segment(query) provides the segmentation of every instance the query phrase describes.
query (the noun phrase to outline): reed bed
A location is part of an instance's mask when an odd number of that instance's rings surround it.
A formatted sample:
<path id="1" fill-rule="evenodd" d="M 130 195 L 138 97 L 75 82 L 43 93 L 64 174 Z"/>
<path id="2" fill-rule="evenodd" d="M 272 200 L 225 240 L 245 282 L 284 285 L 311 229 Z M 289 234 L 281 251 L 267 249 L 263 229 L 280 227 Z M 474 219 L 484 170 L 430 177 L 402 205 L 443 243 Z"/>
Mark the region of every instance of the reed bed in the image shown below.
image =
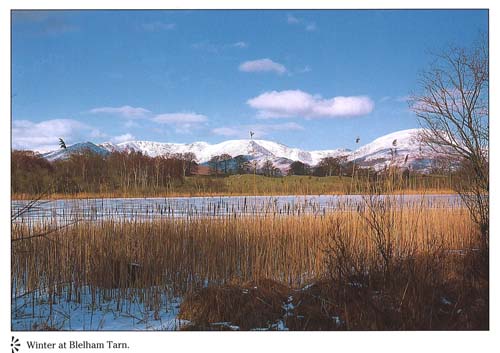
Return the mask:
<path id="1" fill-rule="evenodd" d="M 152 219 L 106 217 L 90 221 L 62 224 L 56 220 L 34 223 L 14 222 L 12 230 L 12 294 L 14 305 L 19 298 L 31 298 L 31 303 L 43 300 L 50 304 L 63 300 L 80 303 L 83 296 L 90 298 L 90 306 L 97 309 L 102 303 L 112 301 L 118 310 L 127 310 L 126 306 L 137 300 L 156 314 L 165 309 L 167 301 L 191 295 L 206 287 L 236 285 L 268 279 L 294 289 L 299 289 L 309 284 L 327 279 L 336 283 L 375 283 L 384 286 L 391 281 L 403 264 L 414 263 L 427 267 L 427 273 L 438 270 L 450 278 L 457 272 L 457 262 L 449 260 L 478 249 L 478 234 L 465 209 L 458 207 L 434 207 L 428 204 L 402 204 L 389 197 L 383 199 L 366 196 L 356 207 L 348 203 L 330 212 L 296 213 L 270 212 L 263 210 L 256 215 L 241 215 L 231 212 L 212 217 L 203 216 L 163 217 Z M 33 304 L 32 316 L 38 315 Z"/>
<path id="2" fill-rule="evenodd" d="M 281 215 L 324 214 L 328 212 L 354 210 L 364 207 L 366 196 L 358 195 L 326 195 L 314 196 L 310 195 L 302 196 L 249 196 L 227 197 L 173 198 L 98 199 L 42 200 L 30 208 L 29 212 L 22 213 L 15 219 L 16 223 L 65 222 L 107 219 L 117 220 L 122 218 L 135 220 L 150 221 L 157 219 L 188 217 L 257 216 Z M 453 208 L 462 207 L 461 201 L 458 195 L 378 195 L 377 198 L 391 200 L 400 207 L 447 208 Z M 13 211 L 13 217 L 29 205 L 27 201 L 18 201 L 12 201 Z"/>

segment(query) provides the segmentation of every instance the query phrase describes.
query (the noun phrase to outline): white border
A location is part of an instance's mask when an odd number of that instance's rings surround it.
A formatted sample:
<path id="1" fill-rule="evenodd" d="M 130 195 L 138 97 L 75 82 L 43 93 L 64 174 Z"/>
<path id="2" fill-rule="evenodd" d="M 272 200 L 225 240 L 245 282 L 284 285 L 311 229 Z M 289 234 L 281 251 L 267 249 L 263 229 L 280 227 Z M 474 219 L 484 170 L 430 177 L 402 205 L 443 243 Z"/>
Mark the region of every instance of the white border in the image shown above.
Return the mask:
<path id="1" fill-rule="evenodd" d="M 0 188 L 0 217 L 1 221 L 0 266 L 2 270 L 0 289 L 0 351 L 8 352 L 11 338 L 10 323 L 10 260 L 10 61 L 10 9 L 154 9 L 158 8 L 181 9 L 246 9 L 250 8 L 267 9 L 315 9 L 334 8 L 338 9 L 373 8 L 488 8 L 490 21 L 490 107 L 491 137 L 490 141 L 491 171 L 491 222 L 490 307 L 490 332 L 319 332 L 223 333 L 164 332 L 160 333 L 148 332 L 15 332 L 14 335 L 22 340 L 35 339 L 60 342 L 71 339 L 104 340 L 117 340 L 124 339 L 133 346 L 124 352 L 162 352 L 195 350 L 205 352 L 236 351 L 240 352 L 295 351 L 345 350 L 370 352 L 376 350 L 405 352 L 440 351 L 456 352 L 491 351 L 494 341 L 498 341 L 498 307 L 496 299 L 498 295 L 498 245 L 497 237 L 498 221 L 493 215 L 497 214 L 498 188 L 495 183 L 500 177 L 498 165 L 498 100 L 497 95 L 499 78 L 497 66 L 499 62 L 498 15 L 500 2 L 483 0 L 469 1 L 453 1 L 429 0 L 414 2 L 404 2 L 392 0 L 380 1 L 338 1 L 327 3 L 316 0 L 303 1 L 291 0 L 285 2 L 273 0 L 261 0 L 232 2 L 228 1 L 173 1 L 165 2 L 145 0 L 112 2 L 108 0 L 74 1 L 4 1 L 0 2 L 0 41 L 1 45 L 0 66 L 0 130 L 1 136 L 0 164 L 2 168 Z M 24 345 L 20 352 L 29 351 Z"/>

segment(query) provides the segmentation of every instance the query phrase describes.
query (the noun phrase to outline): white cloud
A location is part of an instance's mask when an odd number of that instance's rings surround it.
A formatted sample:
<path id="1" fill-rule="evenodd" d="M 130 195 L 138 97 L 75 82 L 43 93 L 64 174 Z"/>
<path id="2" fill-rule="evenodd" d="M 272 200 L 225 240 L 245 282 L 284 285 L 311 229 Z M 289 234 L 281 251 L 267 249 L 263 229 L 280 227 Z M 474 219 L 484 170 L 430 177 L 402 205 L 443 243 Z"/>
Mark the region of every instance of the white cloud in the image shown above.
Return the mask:
<path id="1" fill-rule="evenodd" d="M 200 50 L 216 54 L 226 50 L 236 48 L 241 49 L 245 49 L 249 47 L 248 43 L 244 41 L 239 41 L 231 43 L 214 43 L 206 40 L 202 41 L 191 44 L 191 47 L 196 50 Z"/>
<path id="2" fill-rule="evenodd" d="M 398 102 L 402 102 L 407 103 L 410 99 L 411 98 L 410 95 L 404 95 L 406 96 L 402 96 L 396 97 L 395 101 L 396 100 Z"/>
<path id="3" fill-rule="evenodd" d="M 27 149 L 42 152 L 53 150 L 58 148 L 58 139 L 63 138 L 68 145 L 77 142 L 90 138 L 97 135 L 102 136 L 99 130 L 93 128 L 81 122 L 71 119 L 55 119 L 38 122 L 38 123 L 27 120 L 13 120 L 12 127 L 12 147 L 15 149 Z"/>
<path id="4" fill-rule="evenodd" d="M 316 31 L 318 28 L 315 22 L 309 22 L 301 18 L 294 16 L 290 14 L 287 14 L 287 23 L 291 25 L 301 25 L 307 31 Z"/>
<path id="5" fill-rule="evenodd" d="M 386 102 L 388 101 L 402 103 L 406 103 L 410 100 L 410 96 L 408 95 L 404 95 L 406 96 L 385 96 L 383 97 L 378 101 L 382 102 Z"/>
<path id="6" fill-rule="evenodd" d="M 231 127 L 218 127 L 220 128 L 216 128 L 212 129 L 212 133 L 223 136 L 238 136 L 242 133 L 241 128 Z M 248 132 L 246 131 L 243 132 L 247 135 L 248 135 Z"/>
<path id="7" fill-rule="evenodd" d="M 179 113 L 172 113 L 160 114 L 155 116 L 151 120 L 159 124 L 167 125 L 171 125 L 175 128 L 175 132 L 180 134 L 184 134 L 189 133 L 196 129 L 198 129 L 202 126 L 205 125 L 208 119 L 205 115 L 195 113 L 187 112 L 181 112 Z"/>
<path id="8" fill-rule="evenodd" d="M 284 74 L 287 70 L 285 66 L 279 63 L 275 62 L 268 58 L 263 58 L 265 59 L 260 59 L 251 61 L 247 61 L 240 64 L 239 70 L 243 72 L 275 72 L 279 74 Z"/>
<path id="9" fill-rule="evenodd" d="M 295 131 L 304 130 L 304 128 L 300 125 L 296 123 L 292 122 L 288 122 L 290 123 L 279 124 L 269 125 L 267 125 L 272 127 L 270 128 L 276 131 Z"/>
<path id="10" fill-rule="evenodd" d="M 244 49 L 242 48 L 248 48 L 249 44 L 243 41 L 239 41 L 234 43 L 233 42 L 233 47 Z"/>
<path id="11" fill-rule="evenodd" d="M 26 23 L 37 23 L 42 22 L 48 19 L 51 11 L 37 10 L 24 10 L 20 11 L 12 11 L 12 20 L 13 24 Z"/>
<path id="12" fill-rule="evenodd" d="M 192 113 L 186 113 L 180 112 L 182 113 L 174 113 L 160 114 L 155 116 L 152 121 L 162 124 L 166 124 L 193 123 L 198 123 L 205 122 L 208 120 L 206 116 L 200 114 Z"/>
<path id="13" fill-rule="evenodd" d="M 12 17 L 13 25 L 19 26 L 20 25 L 29 25 L 29 30 L 35 33 L 43 35 L 55 36 L 71 32 L 75 32 L 80 30 L 80 27 L 72 23 L 68 22 L 68 17 L 63 12 L 51 11 L 39 11 L 41 10 L 27 11 L 14 11 Z"/>
<path id="14" fill-rule="evenodd" d="M 307 31 L 316 31 L 317 29 L 317 25 L 313 22 L 311 23 L 306 24 L 305 29 Z"/>
<path id="15" fill-rule="evenodd" d="M 125 134 L 113 137 L 111 140 L 111 142 L 115 143 L 119 143 L 124 142 L 131 141 L 136 139 L 135 136 L 129 133 L 127 133 Z"/>
<path id="16" fill-rule="evenodd" d="M 127 120 L 124 125 L 124 127 L 128 129 L 132 128 L 139 127 L 139 125 L 136 121 L 132 120 Z"/>
<path id="17" fill-rule="evenodd" d="M 298 70 L 298 73 L 307 73 L 312 71 L 311 67 L 307 65 L 301 69 Z"/>
<path id="18" fill-rule="evenodd" d="M 218 135 L 227 137 L 231 137 L 246 138 L 249 136 L 249 131 L 253 131 L 256 137 L 262 137 L 278 131 L 300 131 L 305 129 L 302 126 L 294 122 L 288 122 L 290 123 L 276 124 L 263 124 L 243 125 L 227 127 L 222 127 L 211 129 L 212 133 Z"/>
<path id="19" fill-rule="evenodd" d="M 137 118 L 141 118 L 152 112 L 147 109 L 140 107 L 134 107 L 127 105 L 119 107 L 100 107 L 91 109 L 89 113 L 98 114 L 109 114 L 127 118 L 130 119 Z"/>
<path id="20" fill-rule="evenodd" d="M 179 134 L 187 134 L 191 133 L 195 130 L 199 129 L 201 126 L 200 124 L 186 123 L 182 124 L 176 124 L 175 127 L 175 132 Z"/>
<path id="21" fill-rule="evenodd" d="M 154 32 L 172 30 L 176 28 L 176 24 L 174 23 L 169 23 L 161 22 L 157 21 L 157 22 L 146 23 L 142 24 L 142 28 L 147 31 Z"/>
<path id="22" fill-rule="evenodd" d="M 285 91 L 270 91 L 248 100 L 247 104 L 253 108 L 258 110 L 259 117 L 264 118 L 297 117 L 313 118 L 332 117 L 344 117 L 364 115 L 369 113 L 373 110 L 374 104 L 370 98 L 365 96 L 351 96 L 347 97 L 341 96 L 325 99 L 318 95 L 314 95 L 298 90 L 287 90 Z"/>
<path id="23" fill-rule="evenodd" d="M 90 132 L 89 137 L 91 137 L 93 139 L 100 138 L 104 138 L 108 136 L 107 134 L 102 132 L 98 129 L 92 128 L 92 130 Z"/>
<path id="24" fill-rule="evenodd" d="M 290 24 L 298 24 L 302 21 L 301 20 L 294 16 L 290 14 L 287 14 L 287 23 Z"/>

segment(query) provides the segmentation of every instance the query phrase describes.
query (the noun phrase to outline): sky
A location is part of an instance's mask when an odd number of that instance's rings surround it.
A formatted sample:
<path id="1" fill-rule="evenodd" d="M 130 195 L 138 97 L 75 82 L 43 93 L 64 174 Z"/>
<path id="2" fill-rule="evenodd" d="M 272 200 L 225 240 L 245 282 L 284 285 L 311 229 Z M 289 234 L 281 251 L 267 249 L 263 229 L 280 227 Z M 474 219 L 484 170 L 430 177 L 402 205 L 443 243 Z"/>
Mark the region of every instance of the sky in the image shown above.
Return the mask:
<path id="1" fill-rule="evenodd" d="M 255 132 L 254 139 L 265 139 L 308 150 L 355 148 L 358 136 L 362 145 L 390 132 L 418 127 L 418 121 L 407 105 L 408 96 L 418 90 L 418 75 L 432 63 L 433 55 L 451 45 L 468 46 L 488 30 L 488 12 L 484 10 L 276 10 L 102 11 L 12 11 L 12 147 L 43 152 L 58 148 L 58 137 L 64 138 L 67 145 L 84 141 L 116 143 L 133 140 L 185 143 L 200 141 L 215 143 L 231 139 L 249 138 L 249 131 Z"/>

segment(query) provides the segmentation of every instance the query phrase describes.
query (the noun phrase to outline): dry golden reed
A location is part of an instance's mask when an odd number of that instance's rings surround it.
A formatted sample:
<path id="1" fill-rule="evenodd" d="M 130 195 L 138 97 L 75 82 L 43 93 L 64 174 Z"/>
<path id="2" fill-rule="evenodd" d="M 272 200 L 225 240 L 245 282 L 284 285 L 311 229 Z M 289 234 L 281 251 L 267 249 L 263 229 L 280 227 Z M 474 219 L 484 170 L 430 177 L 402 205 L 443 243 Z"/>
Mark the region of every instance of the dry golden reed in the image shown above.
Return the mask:
<path id="1" fill-rule="evenodd" d="M 369 220 L 370 209 L 358 211 L 345 210 L 323 215 L 281 216 L 273 215 L 250 217 L 230 215 L 218 218 L 174 218 L 145 222 L 134 220 L 105 220 L 97 222 L 82 222 L 59 230 L 46 236 L 13 242 L 12 275 L 17 289 L 27 292 L 42 288 L 54 290 L 59 286 L 71 284 L 77 293 L 79 287 L 84 286 L 100 289 L 166 287 L 180 294 L 202 285 L 247 281 L 268 278 L 296 287 L 322 277 L 328 272 L 327 250 L 340 223 L 347 250 L 355 254 L 363 254 L 365 262 L 378 258 L 378 249 Z M 387 214 L 377 213 L 381 221 L 393 238 L 382 241 L 390 241 L 392 253 L 402 257 L 428 253 L 434 248 L 456 251 L 470 249 L 476 239 L 476 231 L 464 209 L 410 209 L 396 207 L 390 209 Z M 44 232 L 42 228 L 35 229 L 15 224 L 12 236 L 13 240 Z"/>

